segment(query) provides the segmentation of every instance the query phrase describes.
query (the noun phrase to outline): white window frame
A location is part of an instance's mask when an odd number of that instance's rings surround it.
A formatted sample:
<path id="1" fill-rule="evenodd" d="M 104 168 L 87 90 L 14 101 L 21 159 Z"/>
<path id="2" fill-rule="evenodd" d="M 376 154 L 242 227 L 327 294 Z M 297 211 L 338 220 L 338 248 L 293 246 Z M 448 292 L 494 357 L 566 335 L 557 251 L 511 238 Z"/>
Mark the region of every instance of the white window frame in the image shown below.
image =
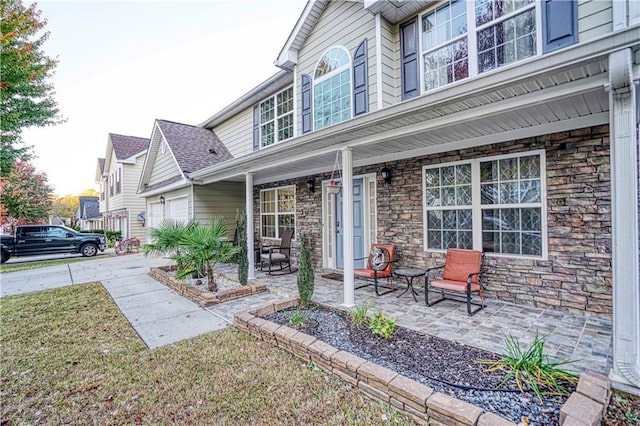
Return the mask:
<path id="1" fill-rule="evenodd" d="M 443 253 L 447 250 L 428 248 L 427 219 L 428 211 L 433 210 L 427 206 L 425 170 L 463 164 L 471 164 L 472 207 L 472 215 L 473 249 L 483 251 L 482 242 L 482 213 L 483 207 L 487 209 L 492 207 L 481 204 L 481 184 L 480 163 L 485 162 L 511 158 L 517 158 L 537 155 L 540 159 L 540 203 L 499 204 L 493 205 L 495 209 L 518 208 L 525 208 L 532 207 L 541 209 L 541 256 L 511 254 L 505 253 L 487 252 L 486 255 L 493 257 L 518 258 L 540 260 L 548 260 L 548 245 L 546 185 L 546 151 L 542 149 L 487 157 L 480 157 L 468 160 L 443 163 L 426 165 L 422 167 L 423 227 L 423 251 L 429 252 Z"/>
<path id="2" fill-rule="evenodd" d="M 262 189 L 260 192 L 259 202 L 260 212 L 260 221 L 259 225 L 260 231 L 260 238 L 267 239 L 275 238 L 276 239 L 281 238 L 279 227 L 279 215 L 293 215 L 294 240 L 297 240 L 297 202 L 296 185 L 288 185 L 284 186 Z M 285 189 L 293 189 L 293 212 L 280 212 L 278 204 L 278 192 Z M 275 200 L 274 212 L 264 213 L 262 207 L 262 194 L 266 192 L 274 192 L 275 196 L 274 200 Z M 263 235 L 263 223 L 262 218 L 267 216 L 273 216 L 275 219 L 275 236 L 272 237 Z"/>
<path id="3" fill-rule="evenodd" d="M 259 118 L 260 122 L 258 124 L 260 149 L 263 149 L 289 139 L 295 137 L 295 91 L 293 90 L 293 86 L 289 86 L 264 99 L 258 104 Z M 279 137 L 279 131 L 278 120 L 288 115 L 291 115 L 292 125 L 292 133 L 289 138 L 281 139 Z M 291 104 L 291 110 L 278 116 L 278 96 L 288 91 L 291 90 L 292 101 Z M 261 108 L 263 104 L 269 100 L 273 100 L 273 119 L 263 122 L 262 121 Z M 274 139 L 272 144 L 266 145 L 263 144 L 263 126 L 272 122 L 273 124 L 274 133 L 273 136 Z"/>
<path id="4" fill-rule="evenodd" d="M 439 49 L 464 37 L 463 35 L 457 36 L 442 44 L 435 48 L 424 51 L 423 40 L 423 32 L 422 21 L 423 17 L 449 1 L 443 1 L 419 14 L 418 19 L 418 30 L 419 62 L 420 94 L 429 93 L 444 89 L 460 83 L 477 77 L 481 75 L 486 75 L 506 69 L 513 66 L 521 65 L 522 63 L 540 56 L 543 54 L 542 37 L 542 6 L 541 2 L 536 0 L 531 4 L 482 25 L 476 26 L 475 12 L 476 6 L 476 0 L 465 0 L 467 11 L 467 33 L 466 31 L 468 54 L 468 77 L 432 89 L 426 90 L 425 85 L 424 55 Z M 507 20 L 528 10 L 535 7 L 536 45 L 536 53 L 530 57 L 497 67 L 480 74 L 478 64 L 477 33 L 482 30 Z"/>
<path id="5" fill-rule="evenodd" d="M 330 127 L 349 120 L 353 118 L 353 72 L 350 71 L 353 69 L 353 59 L 348 49 L 347 50 L 344 46 L 336 45 L 325 50 L 316 63 L 313 69 L 312 92 L 312 97 L 311 101 L 312 105 L 312 126 L 313 130 L 318 130 Z M 346 70 L 349 70 L 349 109 L 349 117 L 336 123 L 331 124 L 321 127 L 316 127 L 316 106 L 315 102 L 316 98 L 316 87 L 324 81 L 333 78 Z M 336 49 L 338 49 L 343 51 L 349 59 L 348 63 L 322 76 L 316 78 L 315 75 L 317 69 L 321 61 L 330 51 Z"/>

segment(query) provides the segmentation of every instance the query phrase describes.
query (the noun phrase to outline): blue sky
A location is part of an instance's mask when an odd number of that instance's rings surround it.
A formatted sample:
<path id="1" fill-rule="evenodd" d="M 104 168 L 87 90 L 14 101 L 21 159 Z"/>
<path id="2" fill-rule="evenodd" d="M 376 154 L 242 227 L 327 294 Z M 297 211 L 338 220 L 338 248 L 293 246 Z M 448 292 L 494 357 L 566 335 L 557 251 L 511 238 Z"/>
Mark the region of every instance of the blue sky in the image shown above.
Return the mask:
<path id="1" fill-rule="evenodd" d="M 24 141 L 35 147 L 35 166 L 46 173 L 57 194 L 76 194 L 87 188 L 94 188 L 96 159 L 105 155 L 107 136 L 109 132 L 150 138 L 154 118 L 159 118 L 192 124 L 200 123 L 278 71 L 273 63 L 305 6 L 305 0 L 236 0 L 227 1 L 171 2 L 167 1 L 107 2 L 44 1 L 37 4 L 48 23 L 46 29 L 51 36 L 44 46 L 45 53 L 60 60 L 53 80 L 59 105 L 67 122 L 57 126 L 24 130 Z"/>

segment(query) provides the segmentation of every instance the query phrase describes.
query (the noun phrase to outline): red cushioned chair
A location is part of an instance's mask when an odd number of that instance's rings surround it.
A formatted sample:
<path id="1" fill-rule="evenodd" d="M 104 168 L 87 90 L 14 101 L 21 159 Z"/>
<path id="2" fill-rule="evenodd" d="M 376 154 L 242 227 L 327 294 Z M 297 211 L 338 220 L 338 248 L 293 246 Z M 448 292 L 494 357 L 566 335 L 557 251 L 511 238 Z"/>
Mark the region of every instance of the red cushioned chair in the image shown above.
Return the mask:
<path id="1" fill-rule="evenodd" d="M 357 259 L 355 260 L 367 260 L 365 268 L 355 269 L 353 274 L 358 278 L 369 279 L 369 283 L 356 287 L 356 289 L 371 285 L 372 279 L 376 294 L 380 296 L 398 289 L 393 287 L 392 274 L 393 265 L 396 260 L 396 252 L 394 244 L 372 244 L 370 254 L 367 258 Z M 387 286 L 380 286 L 378 282 L 379 278 L 387 278 Z M 388 289 L 380 294 L 379 288 Z"/>
<path id="2" fill-rule="evenodd" d="M 483 287 L 481 281 L 484 254 L 480 251 L 460 249 L 447 249 L 445 265 L 427 269 L 425 273 L 425 301 L 427 306 L 432 306 L 446 299 L 465 301 L 467 305 L 467 311 L 470 316 L 474 314 L 485 307 L 485 299 L 483 293 Z M 443 269 L 442 277 L 433 280 L 430 275 L 431 271 Z M 429 302 L 429 292 L 440 292 L 441 297 L 435 301 Z M 480 298 L 481 303 L 472 302 L 472 293 L 477 293 Z M 474 310 L 470 309 L 472 305 L 479 307 Z"/>

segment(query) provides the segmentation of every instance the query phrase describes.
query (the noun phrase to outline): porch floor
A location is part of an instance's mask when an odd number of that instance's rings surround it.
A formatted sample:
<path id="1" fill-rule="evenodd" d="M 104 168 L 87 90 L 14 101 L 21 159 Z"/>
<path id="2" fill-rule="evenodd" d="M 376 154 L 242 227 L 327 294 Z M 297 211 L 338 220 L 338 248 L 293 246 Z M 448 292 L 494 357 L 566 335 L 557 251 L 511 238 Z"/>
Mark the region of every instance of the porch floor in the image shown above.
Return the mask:
<path id="1" fill-rule="evenodd" d="M 405 281 L 396 278 L 394 283 L 400 290 L 381 296 L 376 296 L 372 285 L 355 290 L 355 303 L 359 306 L 371 299 L 374 304 L 370 311 L 379 311 L 397 318 L 397 325 L 449 340 L 473 346 L 500 354 L 505 352 L 504 337 L 511 335 L 519 341 L 522 348 L 527 348 L 534 338 L 536 332 L 545 338 L 545 354 L 556 360 L 576 360 L 566 368 L 577 371 L 590 370 L 608 374 L 611 366 L 612 358 L 612 320 L 596 316 L 585 317 L 566 312 L 514 304 L 487 298 L 486 308 L 472 316 L 467 315 L 466 304 L 447 300 L 430 307 L 425 305 L 423 283 L 415 280 L 414 285 L 419 294 L 417 303 L 408 292 L 399 298 L 406 287 Z M 339 281 L 321 277 L 326 271 L 315 271 L 315 290 L 311 300 L 343 309 L 343 283 Z M 256 281 L 265 283 L 271 293 L 284 297 L 297 297 L 296 273 L 273 276 L 256 270 Z M 215 270 L 237 277 L 236 264 L 218 264 Z"/>

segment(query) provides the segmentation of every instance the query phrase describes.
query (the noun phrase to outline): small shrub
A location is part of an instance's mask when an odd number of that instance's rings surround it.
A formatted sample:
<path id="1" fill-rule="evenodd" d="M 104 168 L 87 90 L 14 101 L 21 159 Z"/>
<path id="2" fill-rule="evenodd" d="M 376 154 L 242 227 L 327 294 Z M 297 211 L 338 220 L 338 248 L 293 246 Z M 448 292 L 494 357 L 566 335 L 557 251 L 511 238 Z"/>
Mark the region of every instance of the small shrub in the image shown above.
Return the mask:
<path id="1" fill-rule="evenodd" d="M 236 218 L 236 230 L 238 239 L 237 243 L 240 248 L 240 252 L 236 255 L 238 266 L 238 280 L 241 285 L 247 285 L 248 281 L 248 269 L 249 267 L 247 245 L 247 236 L 246 232 L 247 228 L 246 217 L 245 213 L 237 211 Z"/>
<path id="2" fill-rule="evenodd" d="M 378 312 L 373 315 L 369 321 L 369 327 L 373 334 L 389 339 L 393 335 L 395 328 L 396 318 L 392 317 L 387 318 L 384 313 Z"/>
<path id="3" fill-rule="evenodd" d="M 310 303 L 314 290 L 314 278 L 313 267 L 311 259 L 311 249 L 309 245 L 308 237 L 303 233 L 300 238 L 300 251 L 299 268 L 297 272 L 297 285 L 300 299 L 302 305 L 306 305 Z"/>
<path id="4" fill-rule="evenodd" d="M 286 314 L 290 324 L 297 326 L 302 326 L 307 322 L 310 311 L 302 309 L 299 307 L 295 308 L 297 309 Z"/>
<path id="5" fill-rule="evenodd" d="M 506 370 L 506 375 L 500 384 L 501 387 L 510 380 L 514 379 L 520 391 L 524 392 L 526 387 L 535 393 L 542 402 L 544 394 L 567 395 L 571 392 L 564 385 L 577 382 L 578 376 L 571 372 L 558 368 L 559 366 L 568 364 L 575 361 L 550 362 L 548 358 L 544 353 L 544 339 L 535 333 L 534 341 L 528 349 L 523 351 L 517 339 L 510 335 L 505 338 L 506 353 L 501 355 L 498 361 L 480 361 L 480 363 L 489 364 L 488 371 Z"/>
<path id="6" fill-rule="evenodd" d="M 368 311 L 373 305 L 373 302 L 370 300 L 359 306 L 354 307 L 349 313 L 352 325 L 357 328 L 363 328 L 367 326 L 369 322 Z"/>

